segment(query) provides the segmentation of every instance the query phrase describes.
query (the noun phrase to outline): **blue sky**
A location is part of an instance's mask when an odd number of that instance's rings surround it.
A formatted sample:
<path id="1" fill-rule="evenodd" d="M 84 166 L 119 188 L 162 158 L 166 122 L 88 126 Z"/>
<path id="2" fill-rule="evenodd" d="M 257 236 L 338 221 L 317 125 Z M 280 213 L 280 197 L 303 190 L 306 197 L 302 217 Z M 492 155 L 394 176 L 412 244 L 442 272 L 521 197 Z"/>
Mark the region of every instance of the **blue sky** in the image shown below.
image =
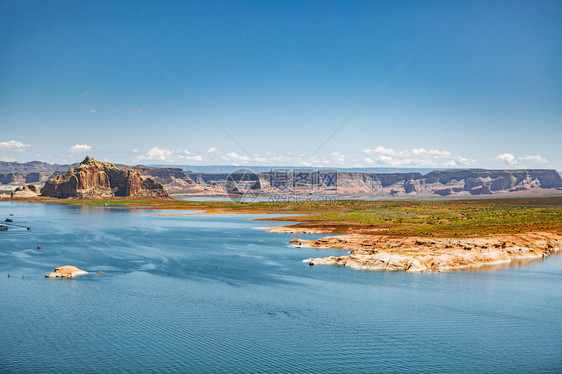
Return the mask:
<path id="1" fill-rule="evenodd" d="M 0 1 L 0 159 L 21 161 L 78 162 L 87 154 L 99 159 L 128 164 L 224 164 L 322 166 L 484 167 L 489 168 L 523 167 L 562 168 L 562 2 L 558 1 L 351 1 L 224 1 L 174 2 L 146 1 L 93 2 L 69 1 L 4 1 Z M 381 88 L 327 143 L 323 144 L 377 89 Z M 168 76 L 155 59 L 199 102 L 201 107 Z"/>

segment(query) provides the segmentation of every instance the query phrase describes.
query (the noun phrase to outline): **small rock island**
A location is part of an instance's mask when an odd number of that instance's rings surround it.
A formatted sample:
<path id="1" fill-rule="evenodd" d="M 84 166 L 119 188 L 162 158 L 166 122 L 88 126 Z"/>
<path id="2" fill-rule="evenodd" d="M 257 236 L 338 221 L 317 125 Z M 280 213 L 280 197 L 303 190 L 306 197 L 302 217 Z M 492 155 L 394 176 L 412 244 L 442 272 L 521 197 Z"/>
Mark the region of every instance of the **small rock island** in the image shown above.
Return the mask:
<path id="1" fill-rule="evenodd" d="M 77 267 L 69 265 L 65 265 L 54 269 L 54 270 L 55 271 L 44 276 L 47 278 L 71 278 L 82 275 L 88 274 L 89 273 L 85 271 L 77 268 Z"/>

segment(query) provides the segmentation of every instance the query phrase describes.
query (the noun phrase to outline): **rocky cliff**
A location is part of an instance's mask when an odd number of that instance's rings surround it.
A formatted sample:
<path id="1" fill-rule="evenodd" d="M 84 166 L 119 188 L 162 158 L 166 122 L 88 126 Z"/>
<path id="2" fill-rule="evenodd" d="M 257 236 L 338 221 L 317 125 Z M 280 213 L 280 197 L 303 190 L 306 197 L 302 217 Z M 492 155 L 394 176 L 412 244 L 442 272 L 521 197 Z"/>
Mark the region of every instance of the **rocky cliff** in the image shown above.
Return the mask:
<path id="1" fill-rule="evenodd" d="M 345 172 L 329 173 L 324 171 L 316 172 L 307 179 L 317 181 L 310 184 L 302 183 L 302 171 L 290 172 L 284 172 L 279 175 L 275 175 L 276 171 L 259 173 L 259 186 L 263 193 L 277 193 L 282 192 L 306 194 L 315 193 L 337 193 L 341 195 L 355 196 L 416 195 L 426 196 L 471 195 L 488 195 L 498 193 L 525 191 L 539 191 L 543 189 L 562 189 L 562 178 L 555 170 L 541 169 L 499 170 L 471 169 L 433 171 L 424 175 L 416 172 L 404 173 L 367 173 Z M 208 193 L 217 192 L 224 192 L 224 185 L 229 174 L 223 173 L 206 174 L 202 173 L 187 173 L 187 176 Z"/>
<path id="2" fill-rule="evenodd" d="M 263 193 L 318 194 L 337 194 L 343 196 L 369 197 L 400 196 L 455 196 L 488 195 L 513 192 L 521 194 L 562 193 L 562 179 L 559 173 L 554 170 L 542 169 L 499 170 L 473 169 L 443 170 L 432 171 L 425 174 L 413 172 L 379 173 L 347 171 L 330 172 L 324 169 L 314 172 L 315 185 L 307 185 L 301 177 L 305 170 L 290 170 L 279 176 L 275 170 L 256 174 L 259 181 L 256 186 Z M 40 186 L 50 178 L 58 182 L 50 182 L 45 185 L 45 193 L 54 196 L 162 196 L 160 183 L 172 195 L 225 195 L 225 186 L 229 173 L 200 173 L 186 172 L 180 168 L 136 166 L 132 167 L 108 164 L 107 171 L 102 167 L 103 174 L 83 170 L 80 178 L 71 181 L 71 176 L 56 170 L 49 172 L 28 170 L 50 167 L 56 169 L 62 165 L 55 165 L 30 163 L 26 164 L 8 165 L 16 169 L 23 169 L 28 171 L 12 171 L 0 172 L 0 189 L 4 184 L 10 192 L 18 185 L 34 183 Z M 74 167 L 82 169 L 81 164 Z M 62 182 L 69 182 L 58 187 Z M 284 182 L 278 183 L 281 178 Z"/>
<path id="3" fill-rule="evenodd" d="M 34 183 L 38 183 L 45 182 L 49 179 L 61 173 L 57 171 L 53 172 L 27 172 L 23 171 L 21 172 L 0 172 L 0 184 L 15 184 Z"/>
<path id="4" fill-rule="evenodd" d="M 108 198 L 116 196 L 147 197 L 167 197 L 168 195 L 162 184 L 158 183 L 150 178 L 142 178 L 140 171 L 129 169 L 130 170 L 121 169 L 110 163 L 99 162 L 90 157 L 86 157 L 84 161 L 62 174 L 48 180 L 41 190 L 41 194 L 45 196 L 64 198 L 69 197 L 94 198 Z"/>
<path id="5" fill-rule="evenodd" d="M 63 172 L 67 170 L 76 164 L 67 164 L 63 165 L 57 164 L 51 164 L 39 161 L 34 161 L 23 163 L 14 162 L 0 161 L 0 172 L 51 172 L 51 173 L 56 171 Z"/>
<path id="6" fill-rule="evenodd" d="M 431 186 L 447 186 L 446 190 L 434 190 L 434 193 L 445 195 L 455 192 L 455 188 L 459 191 L 466 191 L 473 195 L 482 194 L 489 194 L 500 191 L 514 191 L 535 188 L 557 188 L 562 186 L 562 178 L 555 170 L 541 169 L 501 170 L 468 169 L 470 170 L 458 170 L 436 171 L 427 174 L 424 178 L 425 184 Z"/>

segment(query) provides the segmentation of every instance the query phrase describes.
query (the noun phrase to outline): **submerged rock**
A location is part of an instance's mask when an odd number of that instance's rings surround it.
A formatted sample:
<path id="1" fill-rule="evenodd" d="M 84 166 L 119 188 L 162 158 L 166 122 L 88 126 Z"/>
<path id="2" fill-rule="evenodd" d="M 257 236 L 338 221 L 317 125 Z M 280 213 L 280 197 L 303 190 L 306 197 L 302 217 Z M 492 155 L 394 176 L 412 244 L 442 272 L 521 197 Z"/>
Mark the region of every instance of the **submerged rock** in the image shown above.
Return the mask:
<path id="1" fill-rule="evenodd" d="M 80 269 L 74 266 L 66 265 L 56 268 L 55 267 L 55 271 L 49 274 L 45 275 L 45 277 L 50 278 L 72 278 L 76 276 L 84 275 L 89 273 L 85 271 Z"/>

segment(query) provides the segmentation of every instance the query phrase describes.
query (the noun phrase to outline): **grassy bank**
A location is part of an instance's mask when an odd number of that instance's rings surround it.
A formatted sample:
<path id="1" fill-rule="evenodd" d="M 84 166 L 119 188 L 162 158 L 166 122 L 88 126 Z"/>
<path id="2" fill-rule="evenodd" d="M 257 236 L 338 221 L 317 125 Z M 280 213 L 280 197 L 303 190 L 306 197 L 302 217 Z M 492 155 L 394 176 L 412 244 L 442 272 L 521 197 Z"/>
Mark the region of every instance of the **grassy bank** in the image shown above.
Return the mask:
<path id="1" fill-rule="evenodd" d="M 472 200 L 389 200 L 381 201 L 347 200 L 324 202 L 307 201 L 303 202 L 261 202 L 244 204 L 228 201 L 188 201 L 168 199 L 138 200 L 119 198 L 108 200 L 85 200 L 44 198 L 16 199 L 12 201 L 22 201 L 94 206 L 123 207 L 134 209 L 191 210 L 203 210 L 209 213 L 257 213 L 296 214 L 296 216 L 266 219 L 301 222 L 297 226 L 320 229 L 328 233 L 348 233 L 359 232 L 367 234 L 385 234 L 393 236 L 466 237 L 505 233 L 539 232 L 537 231 L 562 233 L 562 197 Z"/>

